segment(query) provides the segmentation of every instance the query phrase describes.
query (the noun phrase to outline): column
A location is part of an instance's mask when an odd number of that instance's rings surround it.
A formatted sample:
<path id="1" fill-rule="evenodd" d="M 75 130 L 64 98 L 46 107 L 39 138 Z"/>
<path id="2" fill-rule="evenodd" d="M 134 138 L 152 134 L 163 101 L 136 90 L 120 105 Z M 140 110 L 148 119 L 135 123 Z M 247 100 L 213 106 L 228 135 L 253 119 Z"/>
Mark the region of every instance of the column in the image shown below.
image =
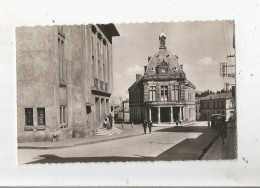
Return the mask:
<path id="1" fill-rule="evenodd" d="M 183 107 L 180 107 L 180 120 L 183 120 L 183 116 L 182 111 L 183 111 Z"/>
<path id="2" fill-rule="evenodd" d="M 158 107 L 158 125 L 160 122 L 160 107 Z"/>
<path id="3" fill-rule="evenodd" d="M 173 107 L 170 107 L 170 123 L 171 123 L 175 122 L 173 120 Z"/>
<path id="4" fill-rule="evenodd" d="M 106 108 L 107 108 L 106 101 L 107 103 L 106 98 L 104 98 L 104 118 L 105 120 L 106 116 L 108 116 Z"/>
<path id="5" fill-rule="evenodd" d="M 151 108 L 149 106 L 149 115 L 148 119 L 151 120 Z"/>
<path id="6" fill-rule="evenodd" d="M 181 107 L 179 107 L 178 116 L 178 120 L 180 120 L 180 118 L 181 114 L 180 116 L 181 111 Z"/>
<path id="7" fill-rule="evenodd" d="M 99 124 L 101 128 L 102 126 L 102 119 L 101 121 L 102 117 L 102 100 L 101 102 L 102 98 L 99 98 L 99 110 L 98 108 L 99 112 Z"/>
<path id="8" fill-rule="evenodd" d="M 184 105 L 183 108 L 183 120 L 186 121 L 186 109 Z"/>
<path id="9" fill-rule="evenodd" d="M 38 117 L 37 108 L 33 108 L 33 126 L 34 130 L 37 130 L 38 121 Z M 59 124 L 58 124 L 59 126 L 61 122 L 60 121 L 59 119 Z"/>

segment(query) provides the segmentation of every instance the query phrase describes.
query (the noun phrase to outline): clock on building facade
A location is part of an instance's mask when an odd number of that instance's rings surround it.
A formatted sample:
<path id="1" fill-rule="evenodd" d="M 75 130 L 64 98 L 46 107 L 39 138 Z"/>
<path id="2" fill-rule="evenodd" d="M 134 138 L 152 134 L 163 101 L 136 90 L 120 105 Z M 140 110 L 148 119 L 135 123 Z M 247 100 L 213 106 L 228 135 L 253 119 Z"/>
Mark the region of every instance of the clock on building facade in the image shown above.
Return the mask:
<path id="1" fill-rule="evenodd" d="M 163 32 L 159 37 L 160 44 L 159 49 L 153 56 L 148 58 L 148 64 L 144 68 L 144 74 L 140 79 L 140 75 L 137 74 L 136 81 L 129 89 L 130 122 L 137 122 L 150 121 L 159 123 L 162 122 L 166 122 L 170 123 L 183 121 L 188 122 L 195 120 L 195 86 L 187 79 L 183 69 L 183 65 L 179 63 L 178 57 L 166 49 L 166 37 Z"/>

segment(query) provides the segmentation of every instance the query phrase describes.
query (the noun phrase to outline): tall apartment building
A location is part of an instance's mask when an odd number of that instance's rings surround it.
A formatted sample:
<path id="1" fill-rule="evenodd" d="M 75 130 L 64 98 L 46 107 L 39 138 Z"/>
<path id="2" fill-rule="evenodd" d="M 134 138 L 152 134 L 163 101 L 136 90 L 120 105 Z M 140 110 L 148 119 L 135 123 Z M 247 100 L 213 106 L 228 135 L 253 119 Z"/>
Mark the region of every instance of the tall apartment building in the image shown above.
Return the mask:
<path id="1" fill-rule="evenodd" d="M 93 134 L 94 130 L 101 125 L 105 116 L 111 114 L 111 102 L 110 97 L 112 93 L 113 83 L 113 77 L 112 72 L 113 68 L 112 55 L 112 36 L 120 36 L 114 24 L 107 24 L 105 25 L 91 25 L 28 27 L 22 27 L 16 28 L 16 51 L 17 73 L 17 120 L 18 142 L 39 141 L 49 141 L 54 138 L 58 140 L 74 137 L 84 137 Z"/>

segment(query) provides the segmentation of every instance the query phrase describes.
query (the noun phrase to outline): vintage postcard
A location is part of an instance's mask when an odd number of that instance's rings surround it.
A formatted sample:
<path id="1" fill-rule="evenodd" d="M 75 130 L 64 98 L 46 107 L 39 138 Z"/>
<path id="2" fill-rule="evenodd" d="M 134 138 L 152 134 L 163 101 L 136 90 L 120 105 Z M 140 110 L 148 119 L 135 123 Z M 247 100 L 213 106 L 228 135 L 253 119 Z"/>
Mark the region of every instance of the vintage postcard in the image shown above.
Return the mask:
<path id="1" fill-rule="evenodd" d="M 237 159 L 236 90 L 235 22 L 231 20 L 219 20 L 217 21 L 170 22 L 124 24 L 112 24 L 62 25 L 51 26 L 17 27 L 15 32 L 16 40 L 17 106 L 17 126 L 18 164 L 47 163 L 101 162 L 162 161 L 205 160 L 218 160 Z"/>

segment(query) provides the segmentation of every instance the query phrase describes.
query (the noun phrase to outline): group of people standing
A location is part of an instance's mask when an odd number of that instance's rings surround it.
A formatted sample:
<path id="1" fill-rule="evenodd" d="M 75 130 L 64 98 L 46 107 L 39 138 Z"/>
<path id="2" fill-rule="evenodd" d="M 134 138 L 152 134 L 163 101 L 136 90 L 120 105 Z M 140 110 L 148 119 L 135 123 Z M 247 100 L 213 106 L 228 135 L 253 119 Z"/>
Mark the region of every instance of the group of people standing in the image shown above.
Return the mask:
<path id="1" fill-rule="evenodd" d="M 152 122 L 150 119 L 148 122 L 146 121 L 143 122 L 144 134 L 146 134 L 147 128 L 148 126 L 149 130 L 149 132 L 151 135 L 152 125 L 153 127 Z"/>
<path id="2" fill-rule="evenodd" d="M 103 124 L 103 127 L 108 129 L 112 129 L 113 127 L 113 118 L 114 118 L 111 113 L 110 115 L 105 117 Z"/>

